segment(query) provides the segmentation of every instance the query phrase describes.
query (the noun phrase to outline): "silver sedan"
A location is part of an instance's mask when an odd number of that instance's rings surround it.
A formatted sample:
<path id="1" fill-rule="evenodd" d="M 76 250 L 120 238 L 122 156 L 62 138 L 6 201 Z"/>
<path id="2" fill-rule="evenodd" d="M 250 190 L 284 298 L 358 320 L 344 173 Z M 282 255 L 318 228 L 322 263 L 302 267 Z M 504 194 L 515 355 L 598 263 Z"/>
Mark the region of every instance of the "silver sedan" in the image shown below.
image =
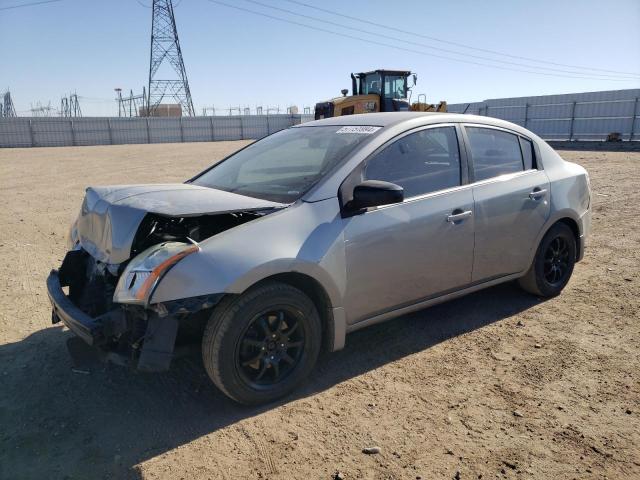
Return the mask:
<path id="1" fill-rule="evenodd" d="M 213 382 L 230 397 L 244 404 L 264 403 L 287 394 L 310 375 L 321 349 L 341 350 L 348 332 L 503 282 L 517 280 L 525 290 L 542 297 L 558 295 L 569 281 L 575 263 L 583 257 L 590 221 L 589 175 L 582 167 L 565 161 L 539 137 L 518 125 L 492 118 L 452 114 L 384 113 L 340 117 L 298 125 L 253 143 L 182 184 L 89 187 L 79 215 L 69 234 L 69 250 L 59 270 L 53 270 L 47 281 L 54 323 L 61 321 L 104 356 L 147 372 L 168 369 L 177 343 L 201 341 L 204 365 Z"/>

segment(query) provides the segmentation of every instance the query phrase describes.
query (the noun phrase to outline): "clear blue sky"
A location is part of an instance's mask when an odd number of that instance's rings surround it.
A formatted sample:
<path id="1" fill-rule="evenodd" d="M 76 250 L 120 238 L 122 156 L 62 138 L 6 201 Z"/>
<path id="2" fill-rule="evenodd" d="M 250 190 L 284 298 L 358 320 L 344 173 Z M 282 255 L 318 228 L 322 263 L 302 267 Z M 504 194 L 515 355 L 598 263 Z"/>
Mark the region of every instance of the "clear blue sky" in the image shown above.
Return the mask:
<path id="1" fill-rule="evenodd" d="M 182 0 L 175 10 L 179 34 L 194 103 L 199 114 L 203 106 L 281 106 L 294 104 L 302 107 L 339 94 L 340 89 L 350 87 L 349 73 L 382 67 L 411 69 L 420 75 L 414 94 L 425 93 L 431 103 L 443 99 L 453 103 L 491 98 L 631 88 L 640 88 L 639 77 L 626 81 L 558 77 L 496 69 L 448 60 L 314 31 L 201 0 Z M 70 0 L 16 9 L 1 8 L 36 0 L 0 0 L 0 91 L 10 87 L 17 110 L 24 111 L 37 101 L 58 106 L 62 95 L 76 91 L 80 97 L 84 116 L 116 113 L 113 87 L 140 91 L 147 81 L 151 11 L 133 0 Z M 640 73 L 640 0 L 492 0 L 405 1 L 376 0 L 302 0 L 307 3 L 385 25 L 475 47 L 560 63 L 619 71 Z M 425 45 L 516 62 L 530 62 L 457 47 L 356 22 L 280 0 L 261 0 L 263 3 Z M 315 22 L 318 27 L 437 55 L 464 57 Z M 240 0 L 225 0 L 233 5 L 308 24 L 314 22 Z M 573 69 L 546 64 L 547 68 Z M 466 57 L 468 61 L 488 62 Z"/>

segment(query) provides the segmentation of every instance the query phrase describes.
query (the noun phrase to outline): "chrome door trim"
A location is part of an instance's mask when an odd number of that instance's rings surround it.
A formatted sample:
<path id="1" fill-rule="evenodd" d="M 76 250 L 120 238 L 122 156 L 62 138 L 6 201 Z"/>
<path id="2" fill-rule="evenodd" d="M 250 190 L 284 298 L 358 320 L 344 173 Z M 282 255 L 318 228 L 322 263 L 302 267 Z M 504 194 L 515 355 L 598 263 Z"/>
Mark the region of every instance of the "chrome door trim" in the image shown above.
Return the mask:
<path id="1" fill-rule="evenodd" d="M 462 122 L 459 124 L 463 127 L 483 128 L 499 130 L 524 138 L 532 142 L 534 141 L 531 138 L 523 134 L 505 127 L 498 126 L 486 124 L 467 122 Z"/>

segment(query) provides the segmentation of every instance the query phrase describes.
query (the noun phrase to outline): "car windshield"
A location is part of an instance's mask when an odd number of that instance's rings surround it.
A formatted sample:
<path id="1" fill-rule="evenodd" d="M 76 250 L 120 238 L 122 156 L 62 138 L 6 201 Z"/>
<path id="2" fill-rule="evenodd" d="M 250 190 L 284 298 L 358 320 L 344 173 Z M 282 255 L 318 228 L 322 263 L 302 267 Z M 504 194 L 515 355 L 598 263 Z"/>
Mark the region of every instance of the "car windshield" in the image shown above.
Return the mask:
<path id="1" fill-rule="evenodd" d="M 330 170 L 339 163 L 358 145 L 368 138 L 379 127 L 320 126 L 322 127 L 299 127 L 287 129 L 262 139 L 233 155 L 196 178 L 192 183 L 198 185 L 281 203 L 292 203 L 302 196 Z"/>

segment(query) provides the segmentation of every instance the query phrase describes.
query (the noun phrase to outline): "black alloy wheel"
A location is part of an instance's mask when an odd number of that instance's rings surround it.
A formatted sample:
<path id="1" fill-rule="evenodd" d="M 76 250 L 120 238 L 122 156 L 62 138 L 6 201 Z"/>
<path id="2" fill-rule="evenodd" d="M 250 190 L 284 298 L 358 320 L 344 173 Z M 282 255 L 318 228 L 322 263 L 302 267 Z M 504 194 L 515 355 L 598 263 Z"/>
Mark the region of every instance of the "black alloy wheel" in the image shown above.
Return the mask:
<path id="1" fill-rule="evenodd" d="M 576 260 L 577 239 L 572 229 L 565 222 L 557 222 L 545 234 L 538 247 L 531 266 L 524 276 L 517 280 L 521 287 L 525 290 L 535 295 L 548 298 L 558 295 L 567 284 L 572 274 Z"/>
<path id="2" fill-rule="evenodd" d="M 285 379 L 298 364 L 303 354 L 305 344 L 304 329 L 300 327 L 302 313 L 283 306 L 277 309 L 273 309 L 258 315 L 252 319 L 239 343 L 236 359 L 236 366 L 243 379 L 252 387 L 258 389 L 275 384 Z"/>
<path id="3" fill-rule="evenodd" d="M 235 401 L 248 405 L 264 404 L 287 395 L 309 378 L 321 350 L 323 325 L 315 304 L 306 294 L 294 286 L 276 281 L 265 281 L 238 295 L 227 295 L 214 309 L 203 334 L 202 349 L 204 366 L 211 379 L 220 390 Z"/>
<path id="4" fill-rule="evenodd" d="M 569 257 L 570 251 L 568 243 L 562 236 L 558 236 L 549 243 L 544 256 L 544 276 L 546 281 L 551 285 L 557 285 L 563 282 L 569 270 Z"/>

